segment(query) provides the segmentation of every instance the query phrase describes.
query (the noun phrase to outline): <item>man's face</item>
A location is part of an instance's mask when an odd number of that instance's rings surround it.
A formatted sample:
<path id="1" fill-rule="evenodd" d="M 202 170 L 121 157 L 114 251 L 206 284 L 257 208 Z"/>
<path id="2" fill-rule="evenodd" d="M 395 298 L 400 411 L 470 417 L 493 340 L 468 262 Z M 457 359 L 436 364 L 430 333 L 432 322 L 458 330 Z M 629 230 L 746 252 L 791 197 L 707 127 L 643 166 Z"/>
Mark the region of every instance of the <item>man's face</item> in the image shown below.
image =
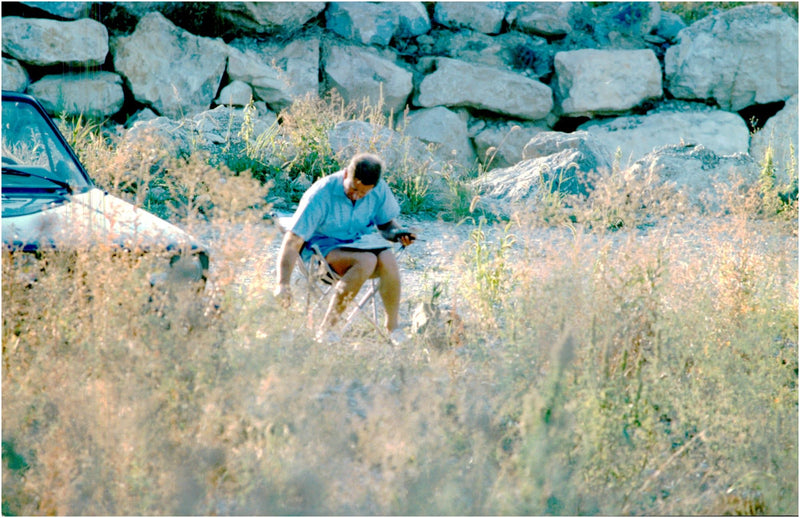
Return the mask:
<path id="1" fill-rule="evenodd" d="M 354 202 L 364 197 L 374 186 L 372 185 L 365 185 L 347 170 L 343 182 L 345 193 L 350 200 Z"/>

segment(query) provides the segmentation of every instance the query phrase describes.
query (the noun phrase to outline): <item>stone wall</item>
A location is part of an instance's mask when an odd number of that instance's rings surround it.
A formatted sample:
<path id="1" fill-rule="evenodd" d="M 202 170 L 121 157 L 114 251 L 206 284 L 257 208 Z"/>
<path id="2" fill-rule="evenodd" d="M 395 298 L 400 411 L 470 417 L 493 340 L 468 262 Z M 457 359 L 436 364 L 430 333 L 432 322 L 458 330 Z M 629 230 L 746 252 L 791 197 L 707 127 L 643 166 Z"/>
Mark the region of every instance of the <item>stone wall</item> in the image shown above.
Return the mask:
<path id="1" fill-rule="evenodd" d="M 514 2 L 368 2 L 232 2 L 208 3 L 140 2 L 26 2 L 2 4 L 3 89 L 33 93 L 53 112 L 112 119 L 122 124 L 159 116 L 175 120 L 200 114 L 217 106 L 244 106 L 253 97 L 264 117 L 273 117 L 303 95 L 322 96 L 335 89 L 347 102 L 382 103 L 386 112 L 408 112 L 403 131 L 424 143 L 440 146 L 439 156 L 468 170 L 480 162 L 485 169 L 509 167 L 523 160 L 523 147 L 539 132 L 586 132 L 628 164 L 665 145 L 701 145 L 718 154 L 750 153 L 751 114 L 759 114 L 759 127 L 788 103 L 793 113 L 779 115 L 791 125 L 772 128 L 771 141 L 797 149 L 798 22 L 773 5 L 753 4 L 718 12 L 688 26 L 678 16 L 661 10 L 658 3 Z"/>

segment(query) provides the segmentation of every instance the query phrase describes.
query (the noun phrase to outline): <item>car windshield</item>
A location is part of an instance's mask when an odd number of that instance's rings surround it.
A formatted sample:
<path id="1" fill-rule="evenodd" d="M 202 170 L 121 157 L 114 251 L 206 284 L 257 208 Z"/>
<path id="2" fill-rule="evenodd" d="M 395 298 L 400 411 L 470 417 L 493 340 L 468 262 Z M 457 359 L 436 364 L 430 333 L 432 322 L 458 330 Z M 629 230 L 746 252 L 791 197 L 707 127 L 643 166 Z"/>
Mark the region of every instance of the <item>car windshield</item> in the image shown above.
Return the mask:
<path id="1" fill-rule="evenodd" d="M 10 100 L 4 99 L 2 103 L 2 168 L 3 176 L 2 187 L 5 194 L 10 191 L 66 189 L 70 191 L 81 191 L 91 186 L 82 169 L 47 119 L 33 104 L 20 100 Z"/>

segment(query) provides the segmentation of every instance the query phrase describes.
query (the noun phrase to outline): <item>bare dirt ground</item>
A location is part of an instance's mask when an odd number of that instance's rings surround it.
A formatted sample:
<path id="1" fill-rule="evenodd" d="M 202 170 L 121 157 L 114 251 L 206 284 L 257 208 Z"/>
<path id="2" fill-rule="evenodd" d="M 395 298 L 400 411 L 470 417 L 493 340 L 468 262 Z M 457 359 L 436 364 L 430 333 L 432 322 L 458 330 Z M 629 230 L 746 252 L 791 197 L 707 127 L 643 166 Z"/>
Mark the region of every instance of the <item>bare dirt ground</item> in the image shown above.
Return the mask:
<path id="1" fill-rule="evenodd" d="M 730 243 L 731 248 L 754 246 L 764 249 L 759 253 L 767 253 L 771 250 L 787 251 L 797 265 L 798 247 L 796 232 L 764 232 L 764 239 L 742 238 L 728 220 L 709 217 L 676 224 L 665 223 L 654 226 L 601 234 L 585 232 L 567 226 L 553 227 L 525 227 L 516 223 L 506 230 L 504 224 L 478 226 L 473 222 L 453 223 L 431 218 L 402 217 L 402 222 L 416 233 L 418 239 L 400 258 L 403 281 L 401 322 L 409 324 L 414 309 L 420 302 L 429 300 L 436 286 L 442 293 L 441 302 L 447 303 L 459 285 L 469 285 L 474 258 L 474 233 L 483 231 L 484 243 L 492 250 L 504 236 L 512 236 L 514 243 L 508 253 L 509 261 L 535 269 L 543 269 L 570 256 L 577 257 L 577 261 L 591 264 L 599 254 L 639 240 L 661 243 L 675 264 L 704 260 L 711 253 L 719 254 L 720 243 Z M 275 285 L 275 263 L 282 236 L 269 220 L 247 230 L 228 230 L 233 234 L 246 232 L 250 244 L 237 257 L 227 259 L 227 274 L 233 274 L 244 295 L 253 291 L 271 293 Z M 206 236 L 212 250 L 221 249 L 229 240 L 221 233 L 208 232 Z M 296 284 L 296 298 L 304 294 L 301 284 Z"/>

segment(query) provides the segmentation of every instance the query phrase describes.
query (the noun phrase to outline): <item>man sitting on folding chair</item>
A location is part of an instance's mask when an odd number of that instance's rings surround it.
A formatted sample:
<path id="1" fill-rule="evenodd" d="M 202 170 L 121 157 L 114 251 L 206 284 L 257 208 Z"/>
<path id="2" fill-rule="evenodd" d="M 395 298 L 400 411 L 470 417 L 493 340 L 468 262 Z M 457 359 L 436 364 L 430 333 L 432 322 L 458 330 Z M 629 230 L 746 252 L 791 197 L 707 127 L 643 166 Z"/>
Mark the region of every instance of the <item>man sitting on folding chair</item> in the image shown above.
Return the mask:
<path id="1" fill-rule="evenodd" d="M 316 181 L 303 196 L 284 237 L 278 258 L 276 297 L 287 307 L 291 301 L 290 278 L 297 260 L 316 246 L 332 268 L 340 277 L 317 336 L 318 340 L 324 340 L 338 321 L 340 316 L 368 279 L 375 277 L 379 279 L 379 292 L 386 312 L 385 327 L 396 340 L 401 290 L 399 268 L 390 245 L 378 243 L 365 249 L 360 238 L 373 232 L 376 225 L 385 239 L 408 246 L 417 238 L 414 234 L 402 229 L 395 220 L 400 214 L 399 204 L 385 181 L 381 179 L 383 163 L 376 155 L 360 154 L 353 157 L 345 169 Z"/>

